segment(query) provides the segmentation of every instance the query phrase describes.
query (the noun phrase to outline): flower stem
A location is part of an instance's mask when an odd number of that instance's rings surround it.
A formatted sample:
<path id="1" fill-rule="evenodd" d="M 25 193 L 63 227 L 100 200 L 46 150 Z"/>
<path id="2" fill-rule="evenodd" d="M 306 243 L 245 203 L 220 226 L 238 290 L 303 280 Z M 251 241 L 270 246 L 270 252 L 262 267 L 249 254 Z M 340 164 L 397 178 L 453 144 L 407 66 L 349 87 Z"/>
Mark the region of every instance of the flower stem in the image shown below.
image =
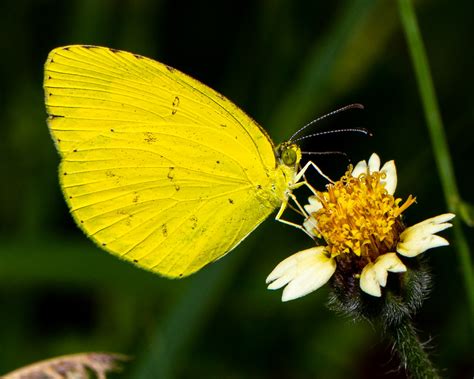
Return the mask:
<path id="1" fill-rule="evenodd" d="M 411 0 L 398 0 L 399 10 L 400 15 L 415 71 L 426 120 L 434 151 L 434 155 L 448 208 L 451 212 L 460 214 L 459 209 L 462 203 L 458 190 L 451 158 L 440 112 L 426 54 L 413 5 Z M 468 245 L 459 220 L 454 220 L 455 244 L 458 254 L 469 306 L 471 325 L 474 329 L 474 281 L 473 266 Z"/>
<path id="2" fill-rule="evenodd" d="M 388 332 L 394 344 L 394 347 L 400 356 L 401 364 L 413 379 L 424 379 L 428 378 L 433 379 L 441 378 L 429 358 L 420 341 L 410 319 L 407 318 L 399 323 L 388 327 Z"/>

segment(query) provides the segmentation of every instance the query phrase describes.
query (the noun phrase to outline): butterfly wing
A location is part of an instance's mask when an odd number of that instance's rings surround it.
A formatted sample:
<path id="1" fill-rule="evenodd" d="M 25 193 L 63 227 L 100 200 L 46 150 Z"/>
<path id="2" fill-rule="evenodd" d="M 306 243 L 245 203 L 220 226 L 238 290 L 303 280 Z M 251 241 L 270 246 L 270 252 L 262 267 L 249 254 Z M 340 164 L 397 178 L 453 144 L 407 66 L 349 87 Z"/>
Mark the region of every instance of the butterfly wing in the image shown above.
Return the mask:
<path id="1" fill-rule="evenodd" d="M 48 57 L 45 68 L 45 94 L 49 128 L 62 158 L 60 172 L 62 188 L 74 218 L 87 235 L 106 250 L 147 269 L 169 277 L 186 276 L 217 259 L 233 248 L 274 210 L 281 200 L 274 197 L 271 189 L 277 166 L 271 140 L 257 124 L 229 100 L 197 81 L 174 69 L 144 57 L 107 48 L 88 46 L 70 46 L 53 50 Z"/>

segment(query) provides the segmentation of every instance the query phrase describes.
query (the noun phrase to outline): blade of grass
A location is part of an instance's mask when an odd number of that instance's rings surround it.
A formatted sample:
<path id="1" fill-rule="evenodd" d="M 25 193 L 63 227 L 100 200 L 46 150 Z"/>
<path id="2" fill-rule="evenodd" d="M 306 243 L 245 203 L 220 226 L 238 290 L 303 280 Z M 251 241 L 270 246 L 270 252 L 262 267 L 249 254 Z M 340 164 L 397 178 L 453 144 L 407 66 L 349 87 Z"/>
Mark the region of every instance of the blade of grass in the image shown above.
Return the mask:
<path id="1" fill-rule="evenodd" d="M 426 54 L 413 5 L 411 0 L 398 0 L 399 11 L 404 31 L 407 41 L 423 106 L 426 121 L 433 147 L 434 154 L 448 209 L 452 212 L 458 212 L 458 207 L 461 201 L 457 186 L 452 162 L 437 99 Z M 474 289 L 473 268 L 468 244 L 464 235 L 460 219 L 455 219 L 453 229 L 456 247 L 458 254 L 469 305 L 471 325 L 474 329 Z"/>

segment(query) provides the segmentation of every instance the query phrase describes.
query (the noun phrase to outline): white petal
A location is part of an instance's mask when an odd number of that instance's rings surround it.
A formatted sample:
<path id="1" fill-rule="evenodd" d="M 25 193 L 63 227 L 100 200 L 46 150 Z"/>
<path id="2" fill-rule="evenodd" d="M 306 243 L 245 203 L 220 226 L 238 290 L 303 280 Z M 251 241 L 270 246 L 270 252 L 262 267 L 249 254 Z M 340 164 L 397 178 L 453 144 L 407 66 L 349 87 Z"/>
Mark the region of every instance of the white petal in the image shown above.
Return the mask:
<path id="1" fill-rule="evenodd" d="M 309 233 L 314 236 L 317 236 L 316 232 L 315 234 L 315 229 L 317 229 L 317 222 L 314 217 L 309 217 L 303 222 L 303 226 L 305 230 Z"/>
<path id="2" fill-rule="evenodd" d="M 429 249 L 437 247 L 450 245 L 449 243 L 445 238 L 435 235 L 429 235 L 421 239 L 414 240 L 409 243 L 399 243 L 397 246 L 397 252 L 402 255 L 408 257 L 414 257 L 424 252 Z"/>
<path id="3" fill-rule="evenodd" d="M 280 262 L 269 275 L 266 280 L 267 284 L 271 282 L 285 274 L 285 273 L 290 272 L 300 263 L 298 262 L 303 262 L 310 258 L 317 252 L 323 252 L 325 249 L 325 247 L 321 246 L 301 251 L 295 254 L 294 254 Z"/>
<path id="4" fill-rule="evenodd" d="M 305 254 L 307 255 L 311 254 L 306 250 L 305 250 L 288 257 L 279 263 L 271 272 L 266 279 L 267 284 L 274 281 L 279 278 L 283 276 L 288 272 L 291 272 L 297 265 L 298 260 L 302 260 L 305 258 Z"/>
<path id="5" fill-rule="evenodd" d="M 407 270 L 406 266 L 403 263 L 397 255 L 397 254 L 393 252 L 394 253 L 387 253 L 379 257 L 376 261 L 376 265 L 383 266 L 387 271 L 395 273 L 406 272 Z"/>
<path id="6" fill-rule="evenodd" d="M 384 267 L 377 267 L 375 264 L 374 266 L 375 276 L 377 281 L 381 287 L 385 287 L 387 282 L 388 275 L 388 271 L 384 269 L 382 268 Z"/>
<path id="7" fill-rule="evenodd" d="M 284 302 L 296 299 L 304 296 L 318 289 L 322 286 L 327 283 L 330 278 L 334 273 L 336 266 L 334 259 L 330 259 L 327 263 L 318 267 L 314 267 L 307 270 L 288 284 L 283 291 L 282 296 L 282 301 Z"/>
<path id="8" fill-rule="evenodd" d="M 308 198 L 309 204 L 305 205 L 304 208 L 308 214 L 311 214 L 316 212 L 323 207 L 322 204 L 316 196 L 311 196 Z"/>
<path id="9" fill-rule="evenodd" d="M 316 290 L 325 284 L 335 272 L 336 266 L 334 259 L 327 258 L 327 261 L 321 262 L 317 266 L 309 267 L 288 284 L 283 291 L 282 298 L 284 302 L 304 296 Z"/>
<path id="10" fill-rule="evenodd" d="M 361 274 L 360 279 L 360 286 L 363 291 L 370 295 L 377 297 L 381 297 L 381 292 L 380 285 L 377 279 L 375 270 L 373 268 L 374 265 L 372 263 L 368 263 L 364 268 Z"/>
<path id="11" fill-rule="evenodd" d="M 368 172 L 368 169 L 366 161 L 362 160 L 357 163 L 352 172 L 352 176 L 356 178 L 358 178 L 361 174 L 365 174 L 365 176 Z"/>
<path id="12" fill-rule="evenodd" d="M 437 217 L 431 218 L 407 228 L 402 233 L 400 238 L 405 239 L 416 238 L 415 235 L 420 235 L 433 234 L 446 229 L 452 226 L 452 224 L 445 222 L 446 217 L 441 217 Z"/>
<path id="13" fill-rule="evenodd" d="M 272 282 L 267 286 L 267 289 L 272 290 L 280 289 L 281 288 L 288 284 L 293 278 L 293 276 L 294 272 L 289 272 L 278 278 Z"/>
<path id="14" fill-rule="evenodd" d="M 413 257 L 422 253 L 431 248 L 448 245 L 450 243 L 445 239 L 434 234 L 452 226 L 453 225 L 447 222 L 456 216 L 450 213 L 447 213 L 425 220 L 406 229 L 400 234 L 400 241 L 397 247 L 397 252 L 402 255 L 409 257 Z"/>
<path id="15" fill-rule="evenodd" d="M 374 263 L 368 263 L 361 273 L 360 282 L 361 289 L 365 292 L 373 296 L 380 297 L 381 295 L 381 286 L 385 287 L 387 282 L 388 272 L 406 272 L 406 267 L 397 256 L 396 253 L 388 253 L 378 257 Z"/>
<path id="16" fill-rule="evenodd" d="M 387 190 L 388 194 L 393 195 L 395 192 L 397 184 L 397 175 L 396 168 L 395 164 L 393 160 L 386 162 L 382 167 L 380 171 L 386 174 L 386 178 L 380 181 L 385 184 L 385 189 Z"/>
<path id="17" fill-rule="evenodd" d="M 428 219 L 422 222 L 432 222 L 441 223 L 452 220 L 456 215 L 452 213 L 446 213 Z"/>
<path id="18" fill-rule="evenodd" d="M 401 237 L 410 235 L 415 234 L 424 234 L 428 233 L 431 234 L 439 232 L 452 226 L 452 224 L 446 222 L 454 218 L 456 216 L 452 213 L 443 214 L 435 217 L 430 218 L 407 228 L 401 235 Z"/>
<path id="19" fill-rule="evenodd" d="M 420 237 L 417 236 L 424 236 L 437 233 L 453 226 L 451 223 L 429 224 L 425 224 L 411 227 L 406 229 L 404 232 L 409 229 L 411 229 L 402 237 L 400 237 L 404 240 L 416 239 Z"/>
<path id="20" fill-rule="evenodd" d="M 325 251 L 325 247 L 315 247 L 297 253 L 287 258 L 279 264 L 274 269 L 267 278 L 266 282 L 269 283 L 268 289 L 276 289 L 287 285 L 283 292 L 282 301 L 292 300 L 305 295 L 317 289 L 326 283 L 333 274 L 336 268 L 335 260 L 326 256 Z"/>
<path id="21" fill-rule="evenodd" d="M 380 169 L 380 160 L 379 156 L 375 153 L 373 153 L 369 159 L 368 164 L 369 173 L 378 172 Z"/>
<path id="22" fill-rule="evenodd" d="M 385 287 L 387 279 L 388 272 L 404 272 L 407 270 L 405 265 L 401 261 L 395 253 L 387 253 L 382 255 L 377 258 L 374 264 L 374 269 L 376 273 L 376 277 L 382 287 Z"/>

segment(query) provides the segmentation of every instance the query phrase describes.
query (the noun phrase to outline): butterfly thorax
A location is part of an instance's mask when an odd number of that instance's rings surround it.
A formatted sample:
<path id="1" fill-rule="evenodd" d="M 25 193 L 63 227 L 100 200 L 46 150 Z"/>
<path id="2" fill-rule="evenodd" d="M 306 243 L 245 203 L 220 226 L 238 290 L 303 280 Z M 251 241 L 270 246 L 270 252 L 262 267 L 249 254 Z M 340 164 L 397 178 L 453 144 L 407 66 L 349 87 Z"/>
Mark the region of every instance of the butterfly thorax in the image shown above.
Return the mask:
<path id="1" fill-rule="evenodd" d="M 291 141 L 286 141 L 277 146 L 276 153 L 278 163 L 277 171 L 280 171 L 280 180 L 279 178 L 280 191 L 283 195 L 282 201 L 287 199 L 295 183 L 295 177 L 299 169 L 300 163 L 302 156 L 301 150 L 299 146 Z"/>
<path id="2" fill-rule="evenodd" d="M 275 169 L 268 173 L 269 177 L 269 184 L 260 186 L 257 190 L 259 198 L 269 207 L 274 208 L 280 206 L 282 202 L 286 201 L 293 187 L 301 158 L 301 151 L 298 145 L 291 142 L 284 142 L 276 147 L 275 154 L 276 152 L 277 164 Z"/>

